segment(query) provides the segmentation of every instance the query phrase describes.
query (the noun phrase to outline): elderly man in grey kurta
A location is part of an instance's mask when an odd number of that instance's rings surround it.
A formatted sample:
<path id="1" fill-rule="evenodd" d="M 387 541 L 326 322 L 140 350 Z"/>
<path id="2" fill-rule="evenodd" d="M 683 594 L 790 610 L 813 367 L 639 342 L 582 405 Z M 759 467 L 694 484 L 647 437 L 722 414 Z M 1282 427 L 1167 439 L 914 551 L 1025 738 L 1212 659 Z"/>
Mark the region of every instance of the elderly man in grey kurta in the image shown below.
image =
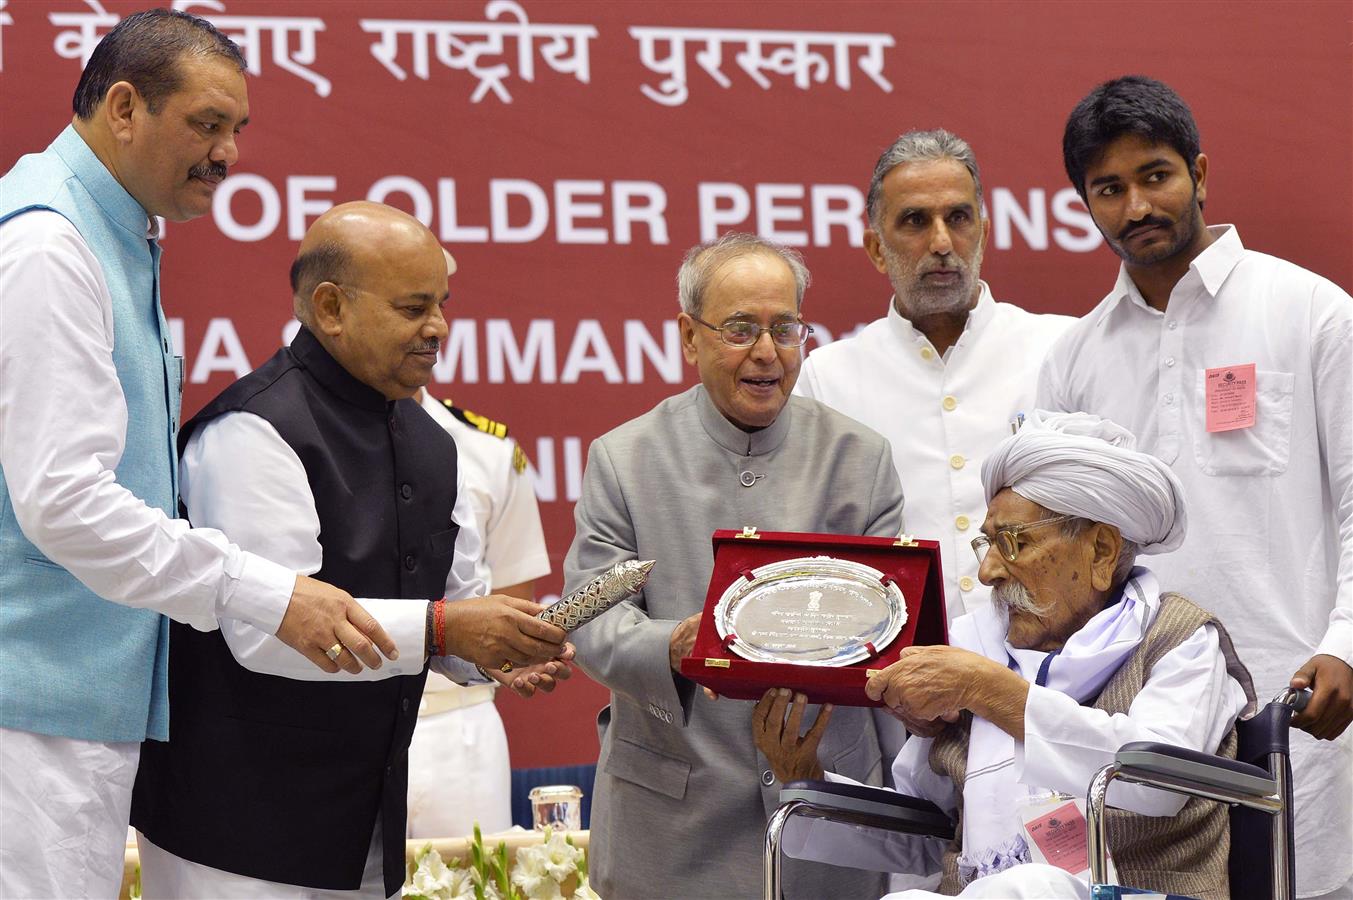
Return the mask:
<path id="1" fill-rule="evenodd" d="M 676 671 L 693 644 L 713 562 L 710 536 L 717 529 L 753 525 L 765 530 L 893 536 L 902 528 L 902 492 L 887 442 L 871 430 L 812 400 L 791 396 L 809 329 L 798 315 L 808 274 L 797 254 L 750 235 L 731 235 L 688 252 L 678 278 L 683 354 L 698 370 L 702 382 L 593 442 L 576 515 L 577 534 L 565 563 L 566 590 L 574 590 L 617 561 L 639 558 L 658 561 L 643 592 L 574 633 L 582 669 L 611 690 L 611 704 L 599 717 L 601 748 L 592 813 L 591 882 L 604 897 L 760 897 L 761 849 L 766 820 L 778 801 L 779 785 L 752 740 L 750 702 L 710 698 Z M 822 741 L 823 755 L 867 783 L 878 784 L 884 766 L 873 712 L 866 709 L 835 709 Z M 795 897 L 877 897 L 884 889 L 881 875 L 790 861 Z"/>

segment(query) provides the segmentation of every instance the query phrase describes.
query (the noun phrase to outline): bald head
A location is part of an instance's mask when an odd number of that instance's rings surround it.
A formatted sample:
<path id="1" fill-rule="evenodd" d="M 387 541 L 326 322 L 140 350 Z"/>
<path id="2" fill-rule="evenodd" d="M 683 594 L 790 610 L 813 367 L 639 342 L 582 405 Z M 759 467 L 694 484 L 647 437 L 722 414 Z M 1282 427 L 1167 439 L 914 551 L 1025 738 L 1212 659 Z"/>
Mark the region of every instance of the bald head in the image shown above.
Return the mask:
<path id="1" fill-rule="evenodd" d="M 313 325 L 312 297 L 317 286 L 323 283 L 348 284 L 360 281 L 362 272 L 374 262 L 378 263 L 391 251 L 418 251 L 422 245 L 439 250 L 447 262 L 452 257 L 437 245 L 435 236 L 415 218 L 393 207 L 368 201 L 355 201 L 335 206 L 318 217 L 304 236 L 290 271 L 294 310 L 297 319 L 309 326 Z M 455 270 L 448 264 L 448 274 Z"/>
<path id="2" fill-rule="evenodd" d="M 448 255 L 425 226 L 399 209 L 364 201 L 338 205 L 317 218 L 303 239 L 291 271 L 295 315 L 350 374 L 394 400 L 410 396 L 429 379 L 447 329 L 441 308 L 447 297 Z"/>

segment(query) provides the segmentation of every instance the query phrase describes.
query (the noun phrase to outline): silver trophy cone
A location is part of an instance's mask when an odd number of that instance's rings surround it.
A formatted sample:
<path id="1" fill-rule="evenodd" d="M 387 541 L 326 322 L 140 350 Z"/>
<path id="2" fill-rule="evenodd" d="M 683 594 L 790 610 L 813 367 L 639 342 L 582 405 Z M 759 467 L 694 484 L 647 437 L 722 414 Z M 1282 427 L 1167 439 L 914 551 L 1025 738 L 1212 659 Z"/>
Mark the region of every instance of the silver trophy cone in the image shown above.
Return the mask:
<path id="1" fill-rule="evenodd" d="M 573 631 L 624 600 L 638 593 L 647 582 L 655 561 L 630 560 L 618 563 L 599 575 L 590 582 L 538 614 L 538 618 L 556 625 L 566 631 Z"/>

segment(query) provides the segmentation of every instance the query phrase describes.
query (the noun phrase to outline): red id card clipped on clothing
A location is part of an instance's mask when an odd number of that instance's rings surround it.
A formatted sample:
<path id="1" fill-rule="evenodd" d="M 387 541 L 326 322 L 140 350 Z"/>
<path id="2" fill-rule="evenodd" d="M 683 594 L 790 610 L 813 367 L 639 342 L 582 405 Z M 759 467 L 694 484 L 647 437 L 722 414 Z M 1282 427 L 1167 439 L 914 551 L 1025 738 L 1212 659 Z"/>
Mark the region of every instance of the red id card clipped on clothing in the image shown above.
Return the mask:
<path id="1" fill-rule="evenodd" d="M 1204 384 L 1206 419 L 1206 432 L 1213 433 L 1253 427 L 1256 421 L 1256 364 L 1249 364 L 1205 369 Z"/>

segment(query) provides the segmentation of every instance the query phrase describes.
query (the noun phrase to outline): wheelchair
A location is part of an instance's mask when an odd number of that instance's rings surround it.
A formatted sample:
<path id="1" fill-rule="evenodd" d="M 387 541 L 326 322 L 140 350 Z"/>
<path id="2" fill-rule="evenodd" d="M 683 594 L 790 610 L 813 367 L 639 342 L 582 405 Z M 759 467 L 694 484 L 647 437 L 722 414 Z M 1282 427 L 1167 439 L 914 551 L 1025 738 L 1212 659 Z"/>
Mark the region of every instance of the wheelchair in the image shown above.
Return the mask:
<path id="1" fill-rule="evenodd" d="M 1122 746 L 1113 761 L 1096 772 L 1089 787 L 1086 813 L 1092 899 L 1106 900 L 1137 892 L 1108 883 L 1105 801 L 1108 788 L 1113 781 L 1138 784 L 1230 804 L 1231 845 L 1228 865 L 1232 900 L 1292 900 L 1295 895 L 1295 855 L 1293 847 L 1291 767 L 1289 753 L 1289 726 L 1292 715 L 1306 706 L 1311 691 L 1286 689 L 1254 716 L 1237 722 L 1238 749 L 1235 761 L 1163 743 L 1135 742 Z M 765 900 L 781 900 L 781 841 L 786 824 L 795 816 L 828 820 L 905 834 L 953 840 L 956 824 L 933 803 L 881 788 L 814 780 L 789 782 L 780 792 L 780 805 L 767 823 L 763 860 L 763 883 Z M 1255 878 L 1262 865 L 1269 878 Z"/>

